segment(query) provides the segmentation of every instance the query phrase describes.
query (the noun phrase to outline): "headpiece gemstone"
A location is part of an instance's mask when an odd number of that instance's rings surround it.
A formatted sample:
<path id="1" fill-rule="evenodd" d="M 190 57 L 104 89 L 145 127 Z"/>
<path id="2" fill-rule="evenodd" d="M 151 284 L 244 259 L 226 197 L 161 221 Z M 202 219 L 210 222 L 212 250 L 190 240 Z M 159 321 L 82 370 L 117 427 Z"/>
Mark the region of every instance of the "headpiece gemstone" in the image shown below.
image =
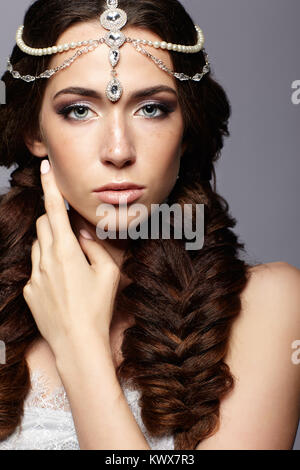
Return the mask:
<path id="1" fill-rule="evenodd" d="M 108 32 L 105 38 L 106 44 L 111 47 L 121 47 L 124 43 L 126 39 L 124 34 L 123 33 L 119 31 L 114 32 L 110 31 L 112 32 Z"/>
<path id="2" fill-rule="evenodd" d="M 180 80 L 188 80 L 189 78 L 189 76 L 183 73 L 174 73 L 174 76 Z"/>
<path id="3" fill-rule="evenodd" d="M 100 18 L 100 22 L 102 26 L 106 29 L 114 31 L 116 31 L 122 28 L 127 22 L 127 15 L 125 11 L 120 9 L 113 9 L 109 10 L 105 10 L 101 15 Z"/>
<path id="4" fill-rule="evenodd" d="M 194 81 L 200 81 L 202 79 L 203 75 L 203 74 L 198 73 L 196 74 L 192 77 Z"/>
<path id="5" fill-rule="evenodd" d="M 119 14 L 117 11 L 113 11 L 108 13 L 106 18 L 107 18 L 108 21 L 113 22 L 114 22 L 121 18 L 120 12 Z"/>
<path id="6" fill-rule="evenodd" d="M 111 49 L 109 55 L 109 59 L 112 66 L 115 67 L 119 61 L 120 55 L 120 51 L 117 49 Z"/>
<path id="7" fill-rule="evenodd" d="M 106 92 L 108 98 L 113 102 L 117 101 L 119 100 L 121 96 L 123 91 L 122 86 L 120 82 L 117 78 L 114 78 L 114 79 L 110 81 L 107 87 Z"/>

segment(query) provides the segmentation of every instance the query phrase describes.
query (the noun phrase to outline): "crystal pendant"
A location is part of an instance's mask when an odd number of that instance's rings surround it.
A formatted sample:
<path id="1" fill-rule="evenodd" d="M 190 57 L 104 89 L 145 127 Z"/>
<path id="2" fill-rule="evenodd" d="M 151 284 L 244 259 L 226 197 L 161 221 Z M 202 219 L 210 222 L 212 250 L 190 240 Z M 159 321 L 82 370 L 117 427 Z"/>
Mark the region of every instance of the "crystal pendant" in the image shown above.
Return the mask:
<path id="1" fill-rule="evenodd" d="M 49 78 L 55 73 L 53 69 L 49 69 L 51 70 L 47 70 L 41 74 L 40 75 L 41 78 Z"/>
<path id="2" fill-rule="evenodd" d="M 107 3 L 108 7 L 117 7 L 118 5 L 118 0 L 107 0 Z"/>
<path id="3" fill-rule="evenodd" d="M 123 91 L 123 90 L 122 86 L 120 82 L 117 78 L 112 79 L 107 86 L 106 91 L 106 95 L 110 101 L 114 102 L 119 100 L 122 95 Z"/>
<path id="4" fill-rule="evenodd" d="M 8 58 L 7 65 L 7 69 L 10 73 L 11 72 L 13 71 L 13 67 Z"/>
<path id="5" fill-rule="evenodd" d="M 100 17 L 100 22 L 102 26 L 106 29 L 114 31 L 116 31 L 122 28 L 127 22 L 127 15 L 125 11 L 121 9 L 112 9 L 104 11 Z"/>
<path id="6" fill-rule="evenodd" d="M 120 31 L 116 31 L 114 32 L 108 32 L 105 37 L 105 41 L 108 46 L 112 48 L 121 47 L 124 43 L 126 39 L 125 35 Z"/>
<path id="7" fill-rule="evenodd" d="M 30 75 L 25 75 L 27 76 L 23 76 L 23 80 L 27 82 L 31 82 L 35 80 L 35 77 Z"/>
<path id="8" fill-rule="evenodd" d="M 119 20 L 120 20 L 121 16 L 119 12 L 117 11 L 113 11 L 109 12 L 106 16 L 106 20 L 109 22 L 114 22 L 114 23 Z"/>
<path id="9" fill-rule="evenodd" d="M 202 74 L 198 73 L 196 74 L 191 78 L 195 81 L 200 81 L 202 79 L 203 75 L 204 74 L 200 73 Z"/>
<path id="10" fill-rule="evenodd" d="M 119 48 L 126 42 L 126 37 L 120 30 L 127 22 L 127 15 L 125 11 L 118 8 L 118 0 L 107 0 L 107 9 L 100 15 L 100 23 L 104 28 L 109 30 L 103 39 L 106 45 L 110 47 L 109 60 L 113 68 L 112 72 L 113 78 L 108 84 L 106 88 L 106 96 L 110 101 L 115 102 L 119 100 L 123 92 L 123 88 L 120 81 L 116 77 L 114 67 L 118 64 L 120 57 L 120 53 Z"/>
<path id="11" fill-rule="evenodd" d="M 189 80 L 189 76 L 183 73 L 174 73 L 174 76 L 180 80 Z"/>
<path id="12" fill-rule="evenodd" d="M 112 49 L 109 54 L 109 59 L 112 66 L 113 67 L 114 67 L 118 64 L 120 57 L 120 53 L 119 49 Z"/>

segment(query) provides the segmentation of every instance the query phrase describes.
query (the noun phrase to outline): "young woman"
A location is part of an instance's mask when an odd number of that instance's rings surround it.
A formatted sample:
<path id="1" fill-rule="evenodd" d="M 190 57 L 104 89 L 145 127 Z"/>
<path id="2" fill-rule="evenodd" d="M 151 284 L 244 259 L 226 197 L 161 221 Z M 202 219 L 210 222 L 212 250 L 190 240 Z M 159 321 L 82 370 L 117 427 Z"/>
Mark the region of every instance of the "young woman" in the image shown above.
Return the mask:
<path id="1" fill-rule="evenodd" d="M 143 38 L 144 49 L 163 62 L 169 70 L 194 76 L 207 65 L 204 50 L 181 53 L 179 48 L 152 48 L 156 40 L 193 47 L 199 37 L 192 20 L 178 0 L 119 1 L 89 0 L 37 0 L 26 13 L 22 38 L 25 46 L 16 45 L 11 55 L 11 67 L 2 77 L 6 85 L 7 105 L 0 107 L 0 157 L 2 166 L 18 165 L 11 175 L 11 190 L 0 199 L 0 338 L 6 346 L 6 362 L 0 366 L 0 448 L 5 449 L 289 449 L 293 446 L 299 418 L 300 369 L 292 359 L 292 343 L 300 337 L 300 270 L 284 262 L 250 265 L 239 256 L 244 247 L 232 230 L 237 222 L 230 214 L 228 204 L 216 191 L 214 164 L 219 157 L 228 128 L 231 107 L 223 88 L 206 72 L 200 80 L 179 80 L 146 54 L 125 42 L 109 61 L 107 43 L 93 47 L 53 75 L 32 81 L 20 78 L 54 69 L 73 56 L 81 42 L 106 36 L 107 30 L 98 19 L 107 9 L 119 8 L 126 12 L 127 22 L 122 31 L 129 38 Z M 145 210 L 140 225 L 149 220 L 153 204 L 204 205 L 204 243 L 201 249 L 187 250 L 185 237 L 112 238 L 102 239 L 99 235 L 100 212 L 107 200 L 114 201 L 107 209 L 105 231 L 117 214 L 116 233 L 124 233 L 135 218 L 129 205 L 119 204 L 117 189 L 105 193 L 97 191 L 101 186 L 124 182 L 141 190 L 129 193 Z M 31 54 L 29 47 L 37 49 L 51 47 L 51 51 Z M 112 62 L 120 52 L 119 61 L 111 78 Z M 110 21 L 119 21 L 116 10 Z M 118 78 L 109 89 L 108 81 Z"/>

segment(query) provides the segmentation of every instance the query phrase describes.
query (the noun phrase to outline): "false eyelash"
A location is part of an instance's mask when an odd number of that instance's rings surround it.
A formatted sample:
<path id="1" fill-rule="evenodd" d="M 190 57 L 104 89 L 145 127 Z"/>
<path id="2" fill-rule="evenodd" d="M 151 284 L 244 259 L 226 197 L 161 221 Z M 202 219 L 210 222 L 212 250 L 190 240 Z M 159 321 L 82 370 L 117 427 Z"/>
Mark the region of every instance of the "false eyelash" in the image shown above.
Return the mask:
<path id="1" fill-rule="evenodd" d="M 165 104 L 161 103 L 157 103 L 153 102 L 154 103 L 147 103 L 139 109 L 141 110 L 147 106 L 154 106 L 159 109 L 165 113 L 163 115 L 151 118 L 145 118 L 148 119 L 158 119 L 163 117 L 169 114 L 173 111 L 171 107 Z M 61 109 L 57 111 L 58 114 L 63 116 L 64 119 L 69 120 L 68 116 L 73 110 L 81 107 L 82 108 L 90 109 L 87 105 L 79 104 L 72 104 L 67 106 L 66 106 Z M 80 121 L 80 119 L 74 119 L 72 120 Z M 81 120 L 84 121 L 84 119 Z"/>

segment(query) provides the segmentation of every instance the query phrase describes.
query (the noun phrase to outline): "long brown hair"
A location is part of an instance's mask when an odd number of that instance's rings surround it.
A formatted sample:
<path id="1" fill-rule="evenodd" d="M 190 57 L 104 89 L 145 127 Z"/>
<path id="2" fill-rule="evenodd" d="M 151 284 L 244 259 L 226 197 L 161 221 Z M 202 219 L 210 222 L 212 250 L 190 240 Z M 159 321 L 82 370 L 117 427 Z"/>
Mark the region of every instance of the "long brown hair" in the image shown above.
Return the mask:
<path id="1" fill-rule="evenodd" d="M 190 204 L 205 204 L 205 242 L 201 250 L 185 250 L 186 239 L 160 239 L 137 240 L 130 244 L 122 270 L 133 280 L 116 298 L 116 307 L 133 315 L 136 322 L 125 331 L 122 349 L 124 359 L 117 369 L 118 377 L 131 380 L 141 391 L 140 403 L 142 419 L 149 433 L 154 436 L 173 434 L 175 441 L 175 449 L 192 449 L 218 429 L 220 400 L 234 387 L 234 380 L 224 359 L 227 352 L 231 327 L 241 308 L 240 296 L 248 280 L 248 265 L 238 254 L 246 249 L 232 230 L 237 221 L 230 215 L 228 203 L 216 192 L 216 178 L 214 165 L 220 156 L 224 138 L 229 135 L 228 124 L 231 108 L 224 90 L 209 72 L 200 82 L 178 81 L 179 98 L 185 122 L 184 138 L 188 145 L 181 162 L 180 177 L 169 197 L 169 203 Z M 39 112 L 46 83 L 43 79 L 28 83 L 13 78 L 7 71 L 2 78 L 6 85 L 7 105 L 0 107 L 0 165 L 10 168 L 14 163 L 18 167 L 11 173 L 10 190 L 1 197 L 0 212 L 0 337 L 6 344 L 6 364 L 0 366 L 0 440 L 9 437 L 20 423 L 23 415 L 23 403 L 30 389 L 30 377 L 25 355 L 31 345 L 40 335 L 32 315 L 23 297 L 23 288 L 31 275 L 31 246 L 36 237 L 35 220 L 45 212 L 42 196 L 39 168 L 40 160 L 31 154 L 24 143 L 24 135 L 36 136 L 39 132 Z M 60 35 L 72 24 L 96 19 L 106 8 L 105 0 L 38 0 L 27 11 L 24 21 L 24 41 L 33 47 L 47 47 L 55 43 Z M 119 6 L 127 11 L 129 25 L 149 29 L 168 42 L 194 45 L 197 38 L 193 21 L 178 0 L 119 0 Z M 15 45 L 10 61 L 21 74 L 39 74 L 47 68 L 51 56 L 33 57 L 25 54 Z M 205 62 L 203 52 L 192 54 L 178 54 L 170 51 L 174 69 L 192 75 L 201 70 Z"/>

